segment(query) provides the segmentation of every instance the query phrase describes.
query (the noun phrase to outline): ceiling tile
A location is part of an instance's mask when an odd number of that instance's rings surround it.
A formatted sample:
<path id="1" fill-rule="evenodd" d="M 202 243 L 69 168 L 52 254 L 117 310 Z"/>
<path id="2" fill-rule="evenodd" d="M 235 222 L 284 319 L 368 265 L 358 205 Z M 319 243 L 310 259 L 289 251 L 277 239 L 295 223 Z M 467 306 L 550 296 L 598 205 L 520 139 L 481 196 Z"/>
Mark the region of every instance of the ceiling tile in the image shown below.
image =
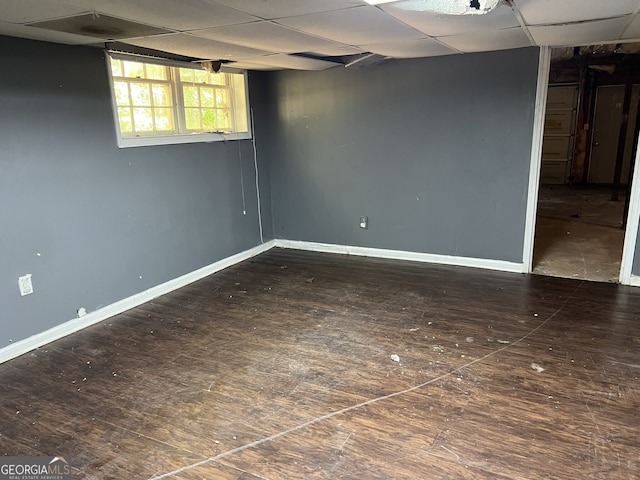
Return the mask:
<path id="1" fill-rule="evenodd" d="M 523 47 L 531 44 L 533 38 L 537 45 L 559 46 L 640 40 L 640 15 L 630 16 L 640 11 L 640 0 L 500 0 L 497 8 L 483 15 L 460 15 L 450 16 L 422 11 L 431 2 L 445 4 L 451 0 L 401 0 L 376 6 L 367 5 L 364 0 L 43 0 L 0 0 L 0 34 L 60 43 L 97 45 L 108 39 L 81 34 L 70 34 L 23 25 L 65 18 L 73 18 L 94 12 L 148 26 L 155 26 L 175 33 L 150 36 L 146 33 L 131 33 L 121 41 L 144 47 L 202 59 L 222 59 L 252 65 L 254 69 L 278 69 L 285 68 L 318 69 L 334 65 L 290 53 L 306 53 L 319 57 L 344 57 L 370 52 L 378 56 L 408 58 Z M 512 8 L 519 12 L 528 26 L 530 38 L 519 26 Z"/>
<path id="2" fill-rule="evenodd" d="M 481 32 L 443 37 L 439 37 L 438 40 L 445 44 L 450 46 L 458 51 L 466 53 L 517 48 L 531 46 L 531 43 L 522 28 L 519 27 L 488 32 Z"/>
<path id="3" fill-rule="evenodd" d="M 363 1 L 359 0 L 270 0 L 243 0 L 240 2 L 237 0 L 214 0 L 215 2 L 250 14 L 265 19 L 272 19 L 296 16 L 329 11 L 363 5 Z"/>
<path id="4" fill-rule="evenodd" d="M 343 66 L 342 64 L 292 55 L 278 54 L 271 55 L 247 59 L 248 62 L 275 67 L 299 70 L 323 70 L 338 66 Z"/>
<path id="5" fill-rule="evenodd" d="M 27 23 L 80 14 L 86 12 L 86 9 L 65 5 L 58 5 L 37 0 L 2 0 L 0 3 L 0 18 L 3 22 L 16 23 Z"/>
<path id="6" fill-rule="evenodd" d="M 196 36 L 249 47 L 281 53 L 292 53 L 315 52 L 322 50 L 329 50 L 338 48 L 340 44 L 328 40 L 315 37 L 266 21 L 260 21 L 246 24 L 194 31 L 190 33 Z"/>
<path id="7" fill-rule="evenodd" d="M 632 13 L 638 6 L 638 0 L 522 0 L 515 0 L 515 3 L 527 25 L 538 25 L 555 24 L 577 22 L 596 19 L 605 19 Z"/>
<path id="8" fill-rule="evenodd" d="M 117 40 L 127 38 L 149 36 L 168 33 L 167 30 L 144 24 L 133 22 L 104 14 L 89 13 L 33 23 L 29 25 L 47 30 L 55 31 L 79 35 L 85 35 L 104 40 Z"/>
<path id="9" fill-rule="evenodd" d="M 271 65 L 253 63 L 249 61 L 245 60 L 240 60 L 242 61 L 234 62 L 228 65 L 234 68 L 246 70 L 270 71 L 277 70 L 283 70 L 283 67 L 269 66 Z"/>
<path id="10" fill-rule="evenodd" d="M 144 38 L 125 40 L 125 43 L 172 53 L 201 59 L 222 60 L 233 60 L 257 57 L 271 53 L 254 49 L 196 37 L 187 34 L 177 33 L 179 34 L 161 35 Z"/>
<path id="11" fill-rule="evenodd" d="M 316 49 L 310 52 L 304 52 L 307 53 L 313 53 L 319 56 L 344 56 L 355 55 L 360 54 L 365 52 L 361 48 L 354 46 L 345 45 L 336 43 L 335 46 L 331 46 L 328 44 L 324 47 Z"/>
<path id="12" fill-rule="evenodd" d="M 94 44 L 98 42 L 96 38 L 45 30 L 33 27 L 14 24 L 0 21 L 0 35 L 10 36 L 35 40 L 45 41 L 70 45 L 83 45 Z"/>
<path id="13" fill-rule="evenodd" d="M 228 7 L 214 4 L 205 0 L 138 0 L 134 1 L 112 0 L 63 0 L 67 3 L 130 20 L 177 30 L 190 30 L 245 23 L 259 20 L 257 18 Z"/>
<path id="14" fill-rule="evenodd" d="M 397 58 L 414 58 L 436 56 L 453 54 L 457 52 L 445 46 L 433 39 L 429 38 L 413 40 L 399 42 L 386 42 L 361 46 L 361 48 L 372 53 Z"/>
<path id="15" fill-rule="evenodd" d="M 544 46 L 569 46 L 616 42 L 620 37 L 628 22 L 628 17 L 622 17 L 613 19 L 593 21 L 566 25 L 540 26 L 532 26 L 528 27 L 529 31 L 533 37 L 537 45 Z"/>
<path id="16" fill-rule="evenodd" d="M 630 40 L 628 39 L 640 40 L 640 15 L 636 15 L 633 20 L 624 32 L 622 36 L 623 39 Z"/>
<path id="17" fill-rule="evenodd" d="M 357 45 L 416 39 L 425 36 L 414 29 L 403 24 L 394 18 L 375 7 L 369 6 L 362 6 L 343 10 L 307 15 L 277 20 L 282 24 L 313 35 L 352 45 Z"/>
<path id="18" fill-rule="evenodd" d="M 414 0 L 408 2 L 403 1 L 382 6 L 383 10 L 396 18 L 430 36 L 444 36 L 469 33 L 476 31 L 501 29 L 520 26 L 518 20 L 510 7 L 502 4 L 493 10 L 483 15 L 445 15 L 424 11 L 416 11 L 409 8 L 415 6 Z"/>

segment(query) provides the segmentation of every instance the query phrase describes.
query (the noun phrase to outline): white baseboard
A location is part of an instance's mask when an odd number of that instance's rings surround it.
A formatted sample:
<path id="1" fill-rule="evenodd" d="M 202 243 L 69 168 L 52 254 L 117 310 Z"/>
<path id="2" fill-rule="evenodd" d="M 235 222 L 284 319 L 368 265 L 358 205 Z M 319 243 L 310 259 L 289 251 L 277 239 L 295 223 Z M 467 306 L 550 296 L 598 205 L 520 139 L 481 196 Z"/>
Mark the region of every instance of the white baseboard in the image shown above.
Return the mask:
<path id="1" fill-rule="evenodd" d="M 82 329 L 133 308 L 160 296 L 175 290 L 257 255 L 274 247 L 274 241 L 272 240 L 258 246 L 231 256 L 169 281 L 89 313 L 83 317 L 70 320 L 66 322 L 0 349 L 0 363 L 4 362 Z"/>
<path id="2" fill-rule="evenodd" d="M 495 260 L 467 257 L 433 254 L 395 250 L 321 243 L 279 239 L 275 239 L 275 247 L 331 253 L 402 260 L 469 267 L 519 273 L 526 273 L 525 263 L 519 263 Z"/>
<path id="3" fill-rule="evenodd" d="M 274 247 L 361 256 L 460 266 L 519 273 L 525 273 L 525 264 L 504 261 L 393 250 L 312 242 L 276 239 L 231 256 L 209 265 L 89 313 L 81 318 L 73 319 L 0 349 L 0 363 L 24 354 L 37 348 L 94 324 L 98 323 L 198 280 L 264 252 Z M 640 286 L 640 277 L 632 276 L 630 284 Z"/>
<path id="4" fill-rule="evenodd" d="M 635 275 L 631 274 L 629 278 L 629 280 L 627 284 L 631 286 L 640 287 L 640 276 Z"/>

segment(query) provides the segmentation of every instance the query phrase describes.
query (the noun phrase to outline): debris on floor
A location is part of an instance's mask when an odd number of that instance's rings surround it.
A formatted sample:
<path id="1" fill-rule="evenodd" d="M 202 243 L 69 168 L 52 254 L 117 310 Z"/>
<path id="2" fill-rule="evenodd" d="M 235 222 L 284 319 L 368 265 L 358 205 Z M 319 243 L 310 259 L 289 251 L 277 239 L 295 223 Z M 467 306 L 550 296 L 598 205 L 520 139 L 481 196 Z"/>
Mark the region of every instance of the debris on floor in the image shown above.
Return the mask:
<path id="1" fill-rule="evenodd" d="M 311 278 L 307 278 L 305 281 L 308 283 L 313 283 L 313 282 L 315 279 L 315 277 L 309 277 Z"/>
<path id="2" fill-rule="evenodd" d="M 498 339 L 497 341 L 496 339 L 497 343 L 502 344 L 510 344 L 510 341 L 506 340 L 502 340 Z"/>
<path id="3" fill-rule="evenodd" d="M 409 332 L 415 332 L 419 330 L 419 328 L 411 328 L 410 327 Z"/>
<path id="4" fill-rule="evenodd" d="M 432 348 L 435 351 L 441 353 L 445 351 L 444 347 L 440 345 L 433 345 Z"/>
<path id="5" fill-rule="evenodd" d="M 535 370 L 539 373 L 541 373 L 545 371 L 545 370 L 543 367 L 536 363 L 532 363 L 531 366 L 531 368 Z"/>
<path id="6" fill-rule="evenodd" d="M 400 361 L 400 357 L 398 355 L 394 354 L 393 353 L 390 357 L 392 361 L 397 362 L 399 363 Z"/>
<path id="7" fill-rule="evenodd" d="M 474 341 L 474 337 L 470 336 L 469 336 L 464 340 L 469 343 L 473 343 Z"/>

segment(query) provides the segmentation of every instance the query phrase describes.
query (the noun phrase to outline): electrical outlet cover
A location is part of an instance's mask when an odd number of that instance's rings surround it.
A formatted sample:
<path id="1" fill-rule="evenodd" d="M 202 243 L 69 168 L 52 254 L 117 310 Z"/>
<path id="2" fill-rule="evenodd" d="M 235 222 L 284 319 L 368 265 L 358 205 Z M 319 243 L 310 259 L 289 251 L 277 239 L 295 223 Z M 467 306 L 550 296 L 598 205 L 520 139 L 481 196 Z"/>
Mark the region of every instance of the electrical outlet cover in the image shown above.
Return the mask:
<path id="1" fill-rule="evenodd" d="M 31 273 L 23 276 L 19 277 L 19 287 L 21 296 L 24 296 L 33 293 L 33 287 L 31 277 L 32 277 Z"/>

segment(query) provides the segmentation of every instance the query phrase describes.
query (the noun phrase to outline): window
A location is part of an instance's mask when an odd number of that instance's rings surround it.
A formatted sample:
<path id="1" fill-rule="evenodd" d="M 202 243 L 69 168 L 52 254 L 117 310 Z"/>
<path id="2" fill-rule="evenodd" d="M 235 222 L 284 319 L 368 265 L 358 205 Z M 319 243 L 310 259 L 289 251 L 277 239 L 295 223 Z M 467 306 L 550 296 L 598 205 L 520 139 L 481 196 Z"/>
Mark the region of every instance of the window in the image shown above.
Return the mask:
<path id="1" fill-rule="evenodd" d="M 246 73 L 229 71 L 214 73 L 190 65 L 178 66 L 142 61 L 125 56 L 108 55 L 115 119 L 120 147 L 215 141 L 220 140 L 250 138 L 246 84 Z"/>

